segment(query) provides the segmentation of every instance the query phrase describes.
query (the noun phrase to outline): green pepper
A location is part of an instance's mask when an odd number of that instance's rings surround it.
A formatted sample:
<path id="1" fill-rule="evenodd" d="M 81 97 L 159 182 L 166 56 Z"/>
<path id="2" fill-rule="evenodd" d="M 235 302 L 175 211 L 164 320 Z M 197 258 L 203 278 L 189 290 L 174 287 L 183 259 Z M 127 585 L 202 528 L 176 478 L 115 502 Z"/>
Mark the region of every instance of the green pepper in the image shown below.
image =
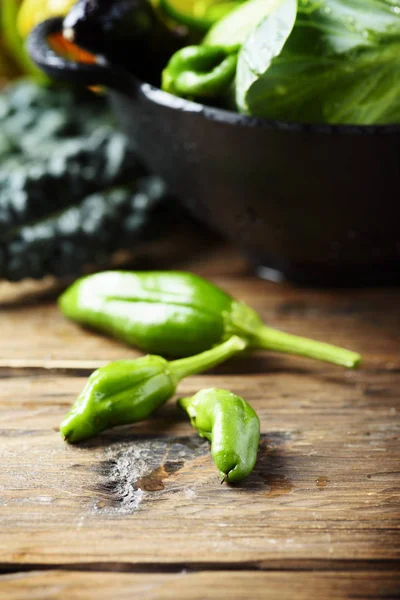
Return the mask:
<path id="1" fill-rule="evenodd" d="M 172 57 L 163 72 L 162 79 L 162 89 L 172 94 L 183 97 L 209 97 L 220 96 L 227 92 L 235 76 L 237 60 L 237 53 L 228 51 L 224 48 L 213 46 L 188 46 L 176 52 Z"/>
<path id="2" fill-rule="evenodd" d="M 159 356 L 145 356 L 135 360 L 125 360 L 113 362 L 95 371 L 90 377 L 82 392 L 60 426 L 61 434 L 66 441 L 73 443 L 89 439 L 107 429 L 118 425 L 129 424 L 145 419 L 157 408 L 166 402 L 175 392 L 179 381 L 188 376 L 213 367 L 246 348 L 246 341 L 234 336 L 222 344 L 198 355 L 170 362 Z"/>
<path id="3" fill-rule="evenodd" d="M 228 14 L 240 5 L 241 0 L 160 0 L 159 5 L 162 11 L 175 21 L 195 30 L 206 31 L 215 23 Z"/>
<path id="4" fill-rule="evenodd" d="M 218 287 L 198 276 L 183 272 L 137 272 L 109 271 L 88 276 L 78 280 L 59 298 L 59 305 L 63 313 L 72 320 L 110 334 L 147 352 L 175 357 L 196 354 L 224 341 L 232 335 L 237 335 L 246 339 L 250 347 L 295 354 L 328 362 L 351 368 L 358 367 L 362 359 L 359 354 L 327 344 L 289 334 L 264 325 L 259 315 L 245 303 L 237 301 Z"/>
<path id="5" fill-rule="evenodd" d="M 251 473 L 255 465 L 260 435 L 260 424 L 258 416 L 249 404 L 243 399 L 227 390 L 211 388 L 199 392 L 191 398 L 183 398 L 178 401 L 178 405 L 189 414 L 192 426 L 198 431 L 200 436 L 208 439 L 211 443 L 211 451 L 214 462 L 220 473 L 222 481 L 235 482 L 239 481 Z"/>

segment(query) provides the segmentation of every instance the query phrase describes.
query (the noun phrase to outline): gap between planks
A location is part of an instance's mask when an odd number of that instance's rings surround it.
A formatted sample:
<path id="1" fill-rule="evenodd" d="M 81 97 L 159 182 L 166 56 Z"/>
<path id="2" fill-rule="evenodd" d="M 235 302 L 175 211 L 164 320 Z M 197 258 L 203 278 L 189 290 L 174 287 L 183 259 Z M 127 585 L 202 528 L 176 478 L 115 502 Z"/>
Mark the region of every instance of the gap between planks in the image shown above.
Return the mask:
<path id="1" fill-rule="evenodd" d="M 365 559 L 286 559 L 273 561 L 229 562 L 184 562 L 162 563 L 98 562 L 76 563 L 0 563 L 0 576 L 4 575 L 24 572 L 57 570 L 77 572 L 104 572 L 127 573 L 157 573 L 161 574 L 187 572 L 233 572 L 253 571 L 269 572 L 273 571 L 290 572 L 330 572 L 389 571 L 400 572 L 400 560 L 396 559 L 371 560 Z"/>
<path id="2" fill-rule="evenodd" d="M 85 371 L 96 369 L 107 364 L 107 360 L 90 360 L 52 359 L 20 359 L 14 358 L 12 359 L 0 359 L 0 369 L 15 369 L 38 370 L 62 370 Z"/>
<path id="3" fill-rule="evenodd" d="M 253 351 L 252 353 L 237 357 L 230 361 L 236 369 L 224 368 L 224 364 L 214 368 L 221 374 L 236 373 L 239 364 L 242 374 L 262 374 L 278 372 L 293 373 L 301 375 L 314 375 L 324 369 L 324 371 L 349 373 L 366 372 L 373 374 L 383 374 L 387 373 L 395 375 L 400 373 L 400 366 L 394 365 L 387 366 L 384 362 L 376 364 L 371 361 L 364 361 L 360 369 L 347 370 L 325 363 L 302 358 L 269 352 Z M 94 359 L 84 360 L 35 358 L 31 359 L 21 358 L 0 358 L 0 371 L 7 375 L 7 371 L 26 371 L 61 372 L 85 375 L 96 369 L 104 366 L 111 361 L 103 359 Z M 138 353 L 133 359 L 143 355 L 145 353 Z M 268 359 L 268 368 L 264 365 Z M 292 362 L 293 357 L 296 362 Z"/>

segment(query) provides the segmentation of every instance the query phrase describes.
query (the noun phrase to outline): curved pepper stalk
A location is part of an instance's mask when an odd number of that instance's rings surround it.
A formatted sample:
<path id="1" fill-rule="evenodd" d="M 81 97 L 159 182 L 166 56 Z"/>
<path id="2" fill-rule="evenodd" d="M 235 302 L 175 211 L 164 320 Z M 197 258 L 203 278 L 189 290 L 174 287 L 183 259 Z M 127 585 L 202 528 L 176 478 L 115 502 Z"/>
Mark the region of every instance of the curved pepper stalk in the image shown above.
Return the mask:
<path id="1" fill-rule="evenodd" d="M 135 360 L 123 360 L 110 363 L 92 373 L 84 389 L 61 424 L 60 433 L 67 442 L 74 443 L 89 439 L 107 429 L 118 425 L 129 424 L 145 419 L 175 393 L 179 381 L 188 376 L 211 368 L 246 348 L 246 342 L 234 335 L 221 345 L 195 356 L 170 362 L 159 356 L 148 355 Z"/>

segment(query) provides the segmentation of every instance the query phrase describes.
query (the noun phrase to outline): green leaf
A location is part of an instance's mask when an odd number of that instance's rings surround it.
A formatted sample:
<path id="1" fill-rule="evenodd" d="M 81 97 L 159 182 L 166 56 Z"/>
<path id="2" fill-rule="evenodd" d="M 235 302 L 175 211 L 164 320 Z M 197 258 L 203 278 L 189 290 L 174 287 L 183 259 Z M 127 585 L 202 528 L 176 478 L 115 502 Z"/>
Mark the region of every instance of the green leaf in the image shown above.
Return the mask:
<path id="1" fill-rule="evenodd" d="M 217 22 L 210 30 L 203 41 L 203 45 L 223 47 L 230 50 L 236 50 L 240 48 L 254 29 L 260 22 L 264 18 L 274 10 L 276 6 L 280 4 L 282 0 L 250 0 L 245 2 L 231 12 L 224 18 Z"/>
<path id="2" fill-rule="evenodd" d="M 248 38 L 239 55 L 237 83 L 237 102 L 239 109 L 250 114 L 274 119 L 305 122 L 318 122 L 352 124 L 382 124 L 400 122 L 400 2 L 396 0 L 299 0 L 297 18 L 292 32 L 278 54 L 270 60 L 267 56 L 263 64 L 259 64 L 266 38 L 261 31 L 264 23 Z M 272 14 L 265 21 L 272 19 Z"/>
<path id="3" fill-rule="evenodd" d="M 289 41 L 288 47 L 297 53 L 301 50 L 325 54 L 332 53 L 341 53 L 361 45 L 375 45 L 380 43 L 382 37 L 390 33 L 400 33 L 400 20 L 399 15 L 400 9 L 386 0 L 298 0 L 298 15 L 294 32 Z"/>
<path id="4" fill-rule="evenodd" d="M 256 27 L 245 42 L 239 54 L 237 70 L 236 93 L 236 101 L 239 109 L 248 112 L 247 95 L 249 90 L 268 70 L 273 59 L 280 54 L 294 26 L 297 12 L 297 0 L 282 0 L 274 8 Z"/>
<path id="5" fill-rule="evenodd" d="M 268 118 L 304 122 L 324 122 L 334 124 L 387 124 L 400 122 L 400 43 L 392 43 L 382 48 L 359 48 L 344 54 L 331 57 L 305 56 L 283 56 L 276 59 L 268 72 L 268 76 L 257 80 L 248 92 L 246 97 L 248 113 Z"/>

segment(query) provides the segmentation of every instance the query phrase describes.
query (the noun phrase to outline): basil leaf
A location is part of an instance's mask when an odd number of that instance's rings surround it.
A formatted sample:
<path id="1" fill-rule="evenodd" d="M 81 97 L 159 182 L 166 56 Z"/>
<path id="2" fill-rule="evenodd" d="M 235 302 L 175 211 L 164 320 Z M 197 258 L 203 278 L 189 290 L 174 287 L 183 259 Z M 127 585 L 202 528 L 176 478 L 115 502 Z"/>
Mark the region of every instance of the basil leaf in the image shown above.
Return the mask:
<path id="1" fill-rule="evenodd" d="M 236 88 L 236 100 L 238 107 L 241 111 L 247 112 L 249 108 L 247 95 L 252 86 L 266 74 L 273 59 L 280 54 L 295 24 L 297 9 L 297 0 L 283 0 L 277 4 L 273 10 L 263 19 L 248 37 L 239 53 L 237 69 Z"/>
<path id="2" fill-rule="evenodd" d="M 261 55 L 260 49 L 265 43 L 260 27 L 250 36 L 239 54 L 237 86 L 237 102 L 239 109 L 250 114 L 268 118 L 293 121 L 353 124 L 383 124 L 400 122 L 400 0 L 299 0 L 295 26 L 281 52 L 271 60 L 266 60 L 264 71 L 259 67 L 255 78 L 254 58 Z"/>
<path id="3" fill-rule="evenodd" d="M 298 15 L 294 32 L 289 44 L 295 52 L 306 50 L 324 54 L 344 52 L 360 45 L 375 45 L 380 43 L 381 39 L 389 33 L 400 33 L 400 9 L 386 0 L 298 0 Z M 391 0 L 398 4 L 400 0 Z"/>
<path id="4" fill-rule="evenodd" d="M 230 50 L 236 50 L 242 46 L 250 34 L 263 18 L 272 12 L 276 6 L 280 4 L 282 0 L 248 0 L 235 9 L 213 26 L 203 40 L 203 44 L 210 46 L 218 46 Z"/>
<path id="5" fill-rule="evenodd" d="M 248 112 L 263 117 L 290 121 L 339 124 L 388 124 L 400 122 L 400 43 L 392 43 L 383 48 L 365 47 L 356 49 L 335 57 L 299 56 L 288 55 L 275 60 L 268 72 L 268 76 L 255 82 L 248 92 L 246 97 Z"/>

